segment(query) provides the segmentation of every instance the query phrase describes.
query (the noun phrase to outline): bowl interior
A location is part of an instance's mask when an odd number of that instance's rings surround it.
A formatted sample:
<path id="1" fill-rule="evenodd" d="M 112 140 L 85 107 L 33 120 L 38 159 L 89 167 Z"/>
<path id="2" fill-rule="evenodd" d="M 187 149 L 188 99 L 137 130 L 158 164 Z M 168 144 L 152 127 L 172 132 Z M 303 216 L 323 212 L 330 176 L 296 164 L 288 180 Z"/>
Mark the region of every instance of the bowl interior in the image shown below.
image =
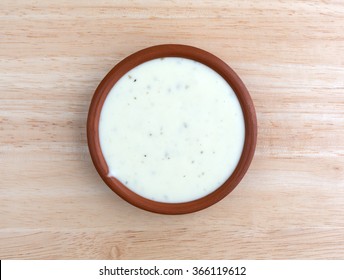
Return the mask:
<path id="1" fill-rule="evenodd" d="M 239 77 L 230 67 L 217 57 L 208 52 L 194 47 L 183 45 L 168 44 L 155 46 L 141 50 L 129 56 L 120 62 L 106 75 L 97 88 L 92 99 L 89 111 L 87 123 L 87 132 L 88 144 L 92 160 L 99 174 L 106 184 L 117 194 L 131 204 L 140 208 L 153 212 L 165 214 L 183 214 L 197 211 L 206 208 L 219 201 L 231 192 L 238 184 L 245 174 L 252 160 L 255 150 L 257 134 L 257 121 L 254 106 L 250 96 L 245 86 Z M 223 185 L 208 195 L 193 201 L 182 203 L 164 203 L 150 200 L 140 196 L 123 185 L 120 181 L 113 177 L 108 177 L 108 167 L 101 150 L 99 138 L 99 120 L 102 107 L 108 94 L 112 88 L 121 77 L 133 68 L 147 61 L 163 57 L 180 57 L 194 60 L 204 64 L 213 69 L 223 77 L 233 89 L 236 94 L 241 106 L 243 112 L 245 124 L 245 141 L 241 157 L 238 164 L 231 176 L 227 179 Z"/>

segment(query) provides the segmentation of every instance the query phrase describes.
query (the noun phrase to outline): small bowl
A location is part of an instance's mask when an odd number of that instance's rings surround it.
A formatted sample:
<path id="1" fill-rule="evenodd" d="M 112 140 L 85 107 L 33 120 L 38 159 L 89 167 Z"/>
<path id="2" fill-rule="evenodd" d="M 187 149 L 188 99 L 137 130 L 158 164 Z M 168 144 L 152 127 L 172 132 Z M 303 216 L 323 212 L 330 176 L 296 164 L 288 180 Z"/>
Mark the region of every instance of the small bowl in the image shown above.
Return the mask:
<path id="1" fill-rule="evenodd" d="M 169 44 L 150 47 L 137 52 L 129 56 L 120 62 L 106 75 L 97 88 L 95 92 L 90 105 L 87 123 L 87 135 L 89 150 L 94 164 L 99 174 L 105 183 L 116 193 L 125 200 L 133 205 L 148 211 L 164 214 L 184 214 L 194 212 L 208 207 L 218 202 L 230 193 L 239 183 L 248 169 L 253 157 L 256 145 L 257 133 L 257 123 L 255 111 L 253 103 L 247 89 L 236 73 L 225 63 L 220 59 L 212 54 L 198 48 L 184 45 Z M 241 106 L 243 112 L 245 124 L 245 141 L 241 157 L 238 164 L 230 177 L 217 189 L 211 193 L 199 199 L 193 201 L 181 203 L 164 203 L 150 200 L 139 195 L 132 191 L 115 178 L 108 176 L 108 167 L 101 150 L 98 131 L 100 115 L 104 102 L 109 92 L 119 79 L 134 67 L 150 60 L 164 57 L 180 57 L 194 60 L 204 64 L 213 69 L 224 78 L 233 89 L 236 94 Z"/>

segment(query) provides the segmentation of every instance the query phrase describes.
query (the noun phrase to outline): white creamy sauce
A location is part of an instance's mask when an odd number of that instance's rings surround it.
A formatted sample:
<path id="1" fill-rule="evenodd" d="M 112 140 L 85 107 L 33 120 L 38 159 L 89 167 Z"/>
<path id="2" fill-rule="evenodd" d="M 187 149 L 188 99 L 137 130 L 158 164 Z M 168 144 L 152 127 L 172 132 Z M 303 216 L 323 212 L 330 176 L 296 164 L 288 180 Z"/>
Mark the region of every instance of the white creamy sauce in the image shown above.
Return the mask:
<path id="1" fill-rule="evenodd" d="M 207 195 L 221 186 L 233 172 L 238 163 L 242 153 L 245 136 L 245 127 L 242 109 L 234 92 L 227 82 L 215 71 L 201 63 L 188 59 L 173 57 L 167 57 L 146 62 L 134 68 L 124 75 L 112 88 L 106 99 L 101 112 L 99 127 L 99 134 L 102 153 L 109 168 L 109 176 L 115 177 L 135 193 L 152 200 L 168 203 L 176 203 L 192 201 Z"/>

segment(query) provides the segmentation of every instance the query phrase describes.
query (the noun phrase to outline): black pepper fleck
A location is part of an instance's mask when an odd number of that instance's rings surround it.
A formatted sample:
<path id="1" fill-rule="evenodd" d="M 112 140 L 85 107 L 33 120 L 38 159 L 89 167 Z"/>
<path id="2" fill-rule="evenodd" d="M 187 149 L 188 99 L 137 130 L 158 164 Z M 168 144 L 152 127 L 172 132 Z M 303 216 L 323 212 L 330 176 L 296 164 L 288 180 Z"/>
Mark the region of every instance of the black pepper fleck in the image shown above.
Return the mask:
<path id="1" fill-rule="evenodd" d="M 138 80 L 136 79 L 135 78 L 133 82 L 136 82 Z"/>

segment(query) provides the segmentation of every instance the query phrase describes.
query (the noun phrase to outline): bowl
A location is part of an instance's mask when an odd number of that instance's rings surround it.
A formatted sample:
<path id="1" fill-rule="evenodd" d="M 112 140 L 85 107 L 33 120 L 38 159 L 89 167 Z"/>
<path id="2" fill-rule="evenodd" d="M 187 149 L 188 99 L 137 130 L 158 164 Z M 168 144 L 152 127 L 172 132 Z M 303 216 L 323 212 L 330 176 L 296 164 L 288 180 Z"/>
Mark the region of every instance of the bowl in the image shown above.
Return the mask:
<path id="1" fill-rule="evenodd" d="M 117 64 L 105 77 L 100 83 L 95 92 L 90 105 L 87 122 L 87 137 L 90 154 L 94 165 L 98 173 L 109 188 L 126 201 L 135 206 L 148 211 L 164 214 L 184 214 L 198 211 L 206 208 L 218 202 L 229 194 L 239 183 L 247 171 L 254 155 L 257 137 L 257 123 L 254 105 L 247 89 L 237 74 L 224 62 L 213 54 L 198 48 L 186 45 L 170 44 L 149 47 L 130 55 Z M 209 67 L 219 74 L 231 86 L 235 93 L 241 106 L 244 118 L 245 128 L 245 138 L 243 148 L 240 159 L 234 171 L 230 176 L 219 188 L 207 195 L 196 200 L 178 203 L 169 203 L 152 200 L 139 195 L 128 188 L 124 184 L 114 177 L 109 177 L 109 168 L 106 162 L 100 145 L 99 132 L 99 124 L 101 111 L 106 98 L 110 91 L 119 79 L 136 66 L 151 60 L 166 57 L 177 57 L 190 59 L 201 63 Z"/>

